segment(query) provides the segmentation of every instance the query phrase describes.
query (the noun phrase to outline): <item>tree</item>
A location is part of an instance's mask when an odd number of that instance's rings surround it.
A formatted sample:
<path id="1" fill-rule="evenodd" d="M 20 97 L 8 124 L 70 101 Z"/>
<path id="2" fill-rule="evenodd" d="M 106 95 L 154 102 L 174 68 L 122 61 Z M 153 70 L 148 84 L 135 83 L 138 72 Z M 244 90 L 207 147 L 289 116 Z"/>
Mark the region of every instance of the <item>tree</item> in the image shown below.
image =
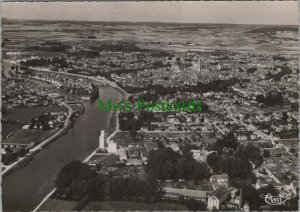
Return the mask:
<path id="1" fill-rule="evenodd" d="M 191 151 L 192 148 L 197 149 L 197 147 L 192 146 L 194 145 L 187 144 L 185 145 L 184 146 L 181 151 L 182 152 L 182 156 L 185 158 L 192 159 L 193 157 L 193 155 Z"/>
<path id="2" fill-rule="evenodd" d="M 201 180 L 210 176 L 210 171 L 205 163 L 200 163 L 193 159 L 193 157 L 185 156 L 181 156 L 179 153 L 175 152 L 170 148 L 158 148 L 160 149 L 150 151 L 149 154 L 147 166 L 146 170 L 149 176 L 151 176 L 155 179 L 162 180 L 173 179 L 197 180 Z"/>
<path id="3" fill-rule="evenodd" d="M 193 211 L 206 211 L 207 209 L 206 204 L 201 201 L 198 201 L 194 199 L 184 199 L 182 197 L 180 203 L 184 205 L 189 209 Z"/>
<path id="4" fill-rule="evenodd" d="M 231 148 L 235 150 L 236 150 L 236 149 L 238 145 L 237 141 L 236 140 L 235 134 L 231 131 L 225 135 L 224 140 L 226 143 L 226 145 L 225 146 L 229 148 Z"/>
<path id="5" fill-rule="evenodd" d="M 8 151 L 4 156 L 3 154 L 1 161 L 2 159 L 3 164 L 7 165 L 12 162 L 16 159 L 17 159 L 18 156 L 10 151 Z"/>
<path id="6" fill-rule="evenodd" d="M 244 202 L 248 202 L 249 204 L 250 210 L 253 211 L 259 210 L 261 198 L 260 199 L 259 193 L 255 188 L 250 185 L 245 185 L 243 186 L 242 187 L 242 193 L 244 200 Z"/>
<path id="7" fill-rule="evenodd" d="M 162 180 L 166 179 L 166 175 L 166 171 L 163 171 L 163 170 L 165 166 L 164 164 L 168 161 L 174 164 L 176 163 L 176 162 L 180 157 L 179 153 L 174 152 L 171 148 L 160 148 L 156 150 L 151 150 L 149 153 L 148 161 L 147 166 L 147 172 L 156 179 Z M 167 174 L 169 176 L 174 176 L 170 173 Z"/>
<path id="8" fill-rule="evenodd" d="M 215 173 L 216 173 L 220 170 L 218 170 L 219 157 L 217 153 L 216 152 L 212 152 L 214 153 L 209 154 L 206 159 L 207 164 L 212 168 Z"/>
<path id="9" fill-rule="evenodd" d="M 268 184 L 267 186 L 263 187 L 262 186 L 259 190 L 258 188 L 258 192 L 260 196 L 263 195 L 271 194 L 273 196 L 278 196 L 278 192 L 272 184 Z M 264 205 L 267 204 L 262 197 L 260 200 L 260 205 Z"/>
<path id="10" fill-rule="evenodd" d="M 241 158 L 241 159 L 245 160 L 249 160 L 257 167 L 259 167 L 263 162 L 263 158 L 261 154 L 260 153 L 260 149 L 257 147 L 250 143 L 246 144 L 248 145 L 243 145 L 239 146 L 236 152 L 235 153 L 235 157 Z"/>
<path id="11" fill-rule="evenodd" d="M 258 103 L 262 103 L 266 105 L 267 106 L 281 105 L 283 102 L 283 97 L 282 93 L 278 92 L 271 91 L 267 93 L 266 96 L 260 95 L 258 95 L 256 96 L 256 100 Z"/>
<path id="12" fill-rule="evenodd" d="M 282 114 L 282 120 L 284 125 L 286 125 L 288 121 L 288 116 L 286 111 L 283 111 Z"/>
<path id="13" fill-rule="evenodd" d="M 230 148 L 236 150 L 238 146 L 238 143 L 236 139 L 235 135 L 233 131 L 228 132 L 230 133 L 226 133 L 226 134 L 222 139 L 218 139 L 213 145 L 212 149 L 218 152 L 220 156 L 221 155 L 222 155 L 224 146 L 225 147 Z"/>
<path id="14" fill-rule="evenodd" d="M 248 160 L 243 159 L 239 158 L 236 158 L 232 156 L 222 156 L 222 157 L 219 162 L 219 171 L 222 173 L 226 173 L 228 174 L 230 178 L 238 178 L 236 177 L 245 178 L 251 175 L 252 168 Z"/>
<path id="15" fill-rule="evenodd" d="M 176 178 L 176 169 L 175 164 L 170 161 L 166 161 L 163 165 L 163 174 L 165 177 L 165 179 L 172 179 Z"/>
<path id="16" fill-rule="evenodd" d="M 2 105 L 1 109 L 2 115 L 6 115 L 7 113 L 7 107 L 4 105 Z"/>
<path id="17" fill-rule="evenodd" d="M 36 122 L 35 118 L 31 118 L 31 123 L 33 126 Z"/>
<path id="18" fill-rule="evenodd" d="M 77 186 L 81 187 L 80 186 L 79 184 L 83 185 L 82 181 L 88 181 L 93 177 L 95 176 L 95 172 L 91 170 L 89 166 L 80 162 L 81 161 L 74 160 L 68 164 L 63 167 L 59 172 L 56 178 L 55 183 L 55 185 L 59 191 L 68 188 L 72 186 L 75 190 L 80 188 L 75 187 Z"/>
<path id="19" fill-rule="evenodd" d="M 268 150 L 264 150 L 263 155 L 265 158 L 271 157 L 270 156 L 270 151 Z"/>
<path id="20" fill-rule="evenodd" d="M 46 131 L 51 129 L 49 124 L 46 122 L 44 123 L 42 123 L 42 129 Z"/>
<path id="21" fill-rule="evenodd" d="M 192 175 L 195 180 L 199 180 L 208 179 L 210 176 L 210 170 L 206 164 L 206 163 L 195 162 L 194 165 L 194 170 L 193 175 Z"/>
<path id="22" fill-rule="evenodd" d="M 106 194 L 106 186 L 107 178 L 103 175 L 97 175 L 97 176 L 93 178 L 89 187 L 89 197 L 92 199 L 90 200 L 99 201 L 105 198 Z"/>
<path id="23" fill-rule="evenodd" d="M 293 154 L 297 153 L 296 149 L 292 147 L 291 147 L 289 151 L 291 151 L 289 152 Z"/>
<path id="24" fill-rule="evenodd" d="M 30 150 L 26 148 L 22 148 L 19 153 L 20 158 L 21 157 L 24 157 L 29 151 Z"/>
<path id="25" fill-rule="evenodd" d="M 78 201 L 87 196 L 88 194 L 89 189 L 89 185 L 90 185 L 88 180 L 78 179 L 77 179 L 73 181 L 71 185 L 71 189 L 73 197 L 72 199 L 74 199 Z"/>
<path id="26" fill-rule="evenodd" d="M 219 139 L 213 144 L 212 149 L 212 150 L 217 151 L 219 155 L 222 155 L 223 151 L 224 146 L 225 148 L 225 143 L 223 139 Z"/>
<path id="27" fill-rule="evenodd" d="M 297 196 L 288 201 L 288 210 L 295 211 L 299 210 L 299 192 L 297 192 Z"/>
<path id="28" fill-rule="evenodd" d="M 157 144 L 158 148 L 165 148 L 164 143 L 163 142 L 159 140 L 158 142 L 157 140 Z"/>

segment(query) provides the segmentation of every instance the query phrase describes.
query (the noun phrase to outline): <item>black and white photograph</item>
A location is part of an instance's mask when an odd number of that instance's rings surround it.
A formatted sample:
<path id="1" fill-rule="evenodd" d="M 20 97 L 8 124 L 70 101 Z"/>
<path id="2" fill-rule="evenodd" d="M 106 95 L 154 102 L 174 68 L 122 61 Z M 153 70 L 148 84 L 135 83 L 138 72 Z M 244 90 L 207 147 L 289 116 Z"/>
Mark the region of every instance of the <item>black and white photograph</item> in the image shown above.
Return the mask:
<path id="1" fill-rule="evenodd" d="M 1 165 L 2 211 L 186 211 L 299 211 L 299 32 L 299 1 L 162 1 L 42 2 L 1 2 Z"/>

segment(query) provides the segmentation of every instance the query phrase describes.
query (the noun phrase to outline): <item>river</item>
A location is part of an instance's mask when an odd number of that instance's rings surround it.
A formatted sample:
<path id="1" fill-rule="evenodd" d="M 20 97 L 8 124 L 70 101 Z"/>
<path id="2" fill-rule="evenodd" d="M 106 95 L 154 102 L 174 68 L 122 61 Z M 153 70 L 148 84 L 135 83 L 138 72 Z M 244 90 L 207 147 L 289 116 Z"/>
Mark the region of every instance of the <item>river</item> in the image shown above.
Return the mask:
<path id="1" fill-rule="evenodd" d="M 77 118 L 73 127 L 64 135 L 58 138 L 44 149 L 35 155 L 33 160 L 28 163 L 28 165 L 20 169 L 5 177 L 2 181 L 2 201 L 3 211 L 31 211 L 54 187 L 53 181 L 60 169 L 66 164 L 73 160 L 82 160 L 86 157 L 98 146 L 100 131 L 108 128 L 111 115 L 111 112 L 98 112 L 97 107 L 97 101 L 91 103 L 84 100 L 85 113 Z M 113 102 L 122 100 L 122 94 L 115 89 L 110 87 L 101 87 L 99 90 L 99 94 L 101 98 L 106 100 L 111 98 Z"/>

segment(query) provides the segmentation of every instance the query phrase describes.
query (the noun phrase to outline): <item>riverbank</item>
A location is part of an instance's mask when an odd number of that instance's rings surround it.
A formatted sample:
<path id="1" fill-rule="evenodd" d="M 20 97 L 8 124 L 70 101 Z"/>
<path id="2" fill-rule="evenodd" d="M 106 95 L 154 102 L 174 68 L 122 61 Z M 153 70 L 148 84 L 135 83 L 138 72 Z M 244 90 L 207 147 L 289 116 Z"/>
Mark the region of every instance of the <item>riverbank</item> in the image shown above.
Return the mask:
<path id="1" fill-rule="evenodd" d="M 121 101 L 120 94 L 124 97 L 125 95 L 125 99 L 129 94 L 121 88 L 116 84 L 104 78 L 100 77 L 91 77 L 80 75 L 65 73 L 56 73 L 58 74 L 65 75 L 82 78 L 86 78 L 90 80 L 95 83 L 95 82 L 100 85 L 104 85 L 107 84 L 109 88 L 110 87 L 114 89 L 118 93 L 120 93 L 118 95 L 114 94 L 109 97 L 118 98 L 118 101 Z M 81 121 L 75 127 L 86 131 L 93 139 L 96 138 L 94 134 L 93 136 L 95 130 L 91 130 L 87 127 L 86 121 L 88 120 L 86 116 L 91 117 L 91 113 L 94 109 L 92 109 L 88 106 L 87 114 L 83 117 Z M 75 152 L 82 152 L 79 154 L 81 155 L 85 153 L 82 153 L 84 149 L 89 149 L 91 145 L 90 144 L 86 146 L 86 148 L 74 149 L 76 145 L 84 145 L 80 141 L 80 139 L 76 139 L 76 141 L 74 145 L 74 140 L 72 140 L 73 144 L 71 149 L 68 150 L 75 154 Z M 34 211 L 38 210 L 38 209 L 55 191 L 55 189 L 52 189 L 50 193 L 47 194 L 41 202 L 39 198 L 39 204 L 35 204 L 30 208 L 34 208 Z M 69 142 L 69 138 L 78 138 L 82 135 L 74 137 L 74 134 L 77 134 L 74 129 L 67 137 L 63 143 L 65 144 Z M 96 152 L 97 148 L 96 148 L 86 157 L 85 155 L 84 158 L 84 162 L 88 161 Z M 33 71 L 38 71 L 52 73 L 53 73 L 57 74 L 54 72 L 42 70 L 35 70 Z M 105 118 L 106 117 L 105 113 L 101 114 L 96 113 L 101 117 Z M 100 121 L 98 126 L 102 128 L 103 129 L 102 123 L 106 123 L 102 121 Z M 21 206 L 17 207 L 10 204 L 9 208 L 20 208 Z M 35 164 L 30 163 L 29 167 L 36 166 L 37 162 L 33 163 Z M 96 118 L 92 121 L 94 122 L 97 120 L 94 113 L 93 113 L 92 117 Z M 116 126 L 118 129 L 117 113 L 116 115 Z M 54 168 L 52 167 L 45 172 L 50 172 L 50 170 Z M 66 146 L 64 144 L 62 149 L 66 147 L 70 145 L 69 144 Z M 110 95 L 108 94 L 112 92 L 106 92 L 105 95 Z M 63 150 L 58 150 L 57 154 Z M 42 164 L 42 160 L 37 163 Z M 34 191 L 34 186 L 30 190 Z M 15 194 L 11 197 L 19 196 Z M 78 153 L 75 158 L 79 157 Z M 51 179 L 51 183 L 53 186 L 53 182 Z M 12 177 L 9 178 L 16 178 L 16 176 Z M 27 205 L 30 203 L 23 203 Z M 97 124 L 94 124 L 94 126 L 97 126 Z M 54 147 L 50 149 L 54 149 L 56 147 Z M 60 165 L 62 161 L 60 159 Z M 37 168 L 40 169 L 45 169 L 43 168 Z M 100 120 L 104 120 L 102 119 L 97 119 Z M 47 154 L 51 154 L 49 153 L 44 153 Z M 85 106 L 87 106 L 86 104 L 85 102 Z M 89 132 L 93 131 L 93 133 Z M 38 205 L 35 207 L 33 206 Z M 52 152 L 52 150 L 49 151 Z M 91 151 L 86 151 L 89 152 Z"/>
<path id="2" fill-rule="evenodd" d="M 43 199 L 32 211 L 34 212 L 38 211 L 41 206 L 48 200 L 49 200 L 51 196 L 55 193 L 56 189 L 55 187 L 54 189 L 49 192 Z M 85 163 L 91 159 L 97 152 L 98 148 L 97 148 L 89 154 L 83 161 L 83 163 Z"/>
<path id="3" fill-rule="evenodd" d="M 1 173 L 2 178 L 3 178 L 9 174 L 25 165 L 32 159 L 34 155 L 53 141 L 58 137 L 66 133 L 69 128 L 71 123 L 70 120 L 71 115 L 73 112 L 72 108 L 66 104 L 62 103 L 63 106 L 67 107 L 68 111 L 68 115 L 66 119 L 63 127 L 54 134 L 40 143 L 34 147 L 30 149 L 29 153 L 23 157 L 18 159 L 18 160 L 11 164 L 7 166 L 5 166 L 5 168 Z"/>
<path id="4" fill-rule="evenodd" d="M 109 121 L 111 117 L 111 113 L 105 112 L 99 114 L 97 107 L 97 102 L 81 101 L 85 109 L 84 114 L 80 115 L 70 127 L 67 133 L 59 137 L 46 148 L 42 151 L 39 151 L 30 162 L 24 167 L 4 178 L 2 182 L 2 189 L 3 193 L 2 197 L 3 207 L 4 211 L 32 211 L 47 194 L 54 189 L 53 183 L 59 170 L 66 164 L 67 164 L 74 160 L 82 161 L 99 146 L 99 137 L 101 130 L 107 130 L 109 125 Z M 112 98 L 115 101 L 121 101 L 123 97 L 119 91 L 109 86 L 99 86 L 99 91 L 102 97 L 106 99 Z M 18 200 L 18 204 L 14 203 Z"/>
<path id="5" fill-rule="evenodd" d="M 32 71 L 38 71 L 47 73 L 51 73 L 63 75 L 74 77 L 78 77 L 88 79 L 95 82 L 100 83 L 105 83 L 112 87 L 117 89 L 121 94 L 125 96 L 129 95 L 129 93 L 128 93 L 114 82 L 113 82 L 109 80 L 104 77 L 98 76 L 94 76 L 94 77 L 82 75 L 69 73 L 59 72 L 55 72 L 42 69 L 40 69 L 24 66 L 21 65 L 8 60 L 4 60 L 4 61 L 9 63 L 13 65 L 17 65 L 20 67 L 25 67 Z"/>
<path id="6" fill-rule="evenodd" d="M 119 123 L 118 112 L 113 112 L 113 114 L 112 114 L 108 130 L 109 130 L 109 135 L 107 139 L 107 141 L 111 141 L 110 140 L 119 130 Z M 51 196 L 55 193 L 56 189 L 55 187 L 54 189 L 49 192 L 42 200 L 33 210 L 33 212 L 34 212 L 38 211 L 40 207 L 44 204 L 45 204 L 45 202 L 49 200 Z M 96 149 L 89 154 L 83 161 L 83 163 L 85 163 L 87 162 L 97 153 L 98 149 L 97 147 Z M 125 99 L 126 99 L 131 95 L 126 92 Z M 110 129 L 113 128 L 114 128 L 114 130 L 111 134 L 110 132 Z"/>

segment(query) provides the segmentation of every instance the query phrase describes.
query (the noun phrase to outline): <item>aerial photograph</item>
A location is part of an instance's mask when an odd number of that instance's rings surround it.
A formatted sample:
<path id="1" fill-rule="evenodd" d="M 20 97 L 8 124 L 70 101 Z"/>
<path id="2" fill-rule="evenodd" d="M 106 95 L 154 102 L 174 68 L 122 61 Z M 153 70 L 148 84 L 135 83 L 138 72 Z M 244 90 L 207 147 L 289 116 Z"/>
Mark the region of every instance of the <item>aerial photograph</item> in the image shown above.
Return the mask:
<path id="1" fill-rule="evenodd" d="M 1 163 L 2 211 L 224 211 L 298 211 L 299 189 L 299 69 L 298 1 L 251 1 L 155 2 L 2 2 L 1 63 Z"/>

